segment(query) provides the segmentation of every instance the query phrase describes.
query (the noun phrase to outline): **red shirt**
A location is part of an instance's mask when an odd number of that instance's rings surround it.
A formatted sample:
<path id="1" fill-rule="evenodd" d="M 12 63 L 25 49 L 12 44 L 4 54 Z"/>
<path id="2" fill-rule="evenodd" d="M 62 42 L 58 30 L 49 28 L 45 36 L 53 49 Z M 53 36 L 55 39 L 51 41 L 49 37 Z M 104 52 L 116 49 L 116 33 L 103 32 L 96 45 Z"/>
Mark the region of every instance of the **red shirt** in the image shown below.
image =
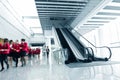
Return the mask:
<path id="1" fill-rule="evenodd" d="M 13 48 L 12 50 L 13 42 L 10 46 L 10 53 L 14 52 Z"/>
<path id="2" fill-rule="evenodd" d="M 32 50 L 29 46 L 28 50 L 28 54 L 32 54 Z"/>
<path id="3" fill-rule="evenodd" d="M 34 48 L 32 51 L 33 54 L 36 54 L 36 50 Z"/>
<path id="4" fill-rule="evenodd" d="M 40 48 L 36 48 L 36 54 L 40 54 Z"/>
<path id="5" fill-rule="evenodd" d="M 2 49 L 5 49 L 5 51 L 2 51 L 2 54 L 9 54 L 10 50 L 10 45 L 7 41 L 7 43 L 4 43 L 2 47 Z"/>
<path id="6" fill-rule="evenodd" d="M 31 54 L 34 54 L 35 52 L 35 50 L 33 49 L 31 49 Z"/>
<path id="7" fill-rule="evenodd" d="M 28 46 L 26 42 L 20 44 L 21 51 L 26 51 L 27 53 L 28 49 Z"/>
<path id="8" fill-rule="evenodd" d="M 16 52 L 20 52 L 20 44 L 18 43 L 14 43 L 12 46 L 13 51 Z"/>
<path id="9" fill-rule="evenodd" d="M 2 44 L 0 42 L 0 50 L 2 49 Z M 1 55 L 2 51 L 0 51 L 0 52 Z"/>

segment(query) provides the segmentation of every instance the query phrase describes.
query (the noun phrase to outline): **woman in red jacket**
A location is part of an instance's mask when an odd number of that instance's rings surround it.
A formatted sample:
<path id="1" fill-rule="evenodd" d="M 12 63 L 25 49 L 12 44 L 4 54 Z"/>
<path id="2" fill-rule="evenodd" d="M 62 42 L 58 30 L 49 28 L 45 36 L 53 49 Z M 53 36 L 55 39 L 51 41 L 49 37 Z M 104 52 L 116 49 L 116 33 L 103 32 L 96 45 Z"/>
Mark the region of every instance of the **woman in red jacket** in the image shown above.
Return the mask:
<path id="1" fill-rule="evenodd" d="M 28 47 L 28 56 L 29 60 L 31 60 L 32 52 L 32 51 L 31 47 Z"/>
<path id="2" fill-rule="evenodd" d="M 36 48 L 36 56 L 37 54 L 39 59 L 40 57 L 40 52 L 41 52 L 40 48 Z"/>
<path id="3" fill-rule="evenodd" d="M 22 66 L 26 65 L 26 61 L 25 58 L 26 54 L 28 51 L 28 46 L 26 42 L 25 43 L 25 39 L 21 39 L 20 50 L 21 61 L 22 65 L 20 66 Z"/>
<path id="4" fill-rule="evenodd" d="M 0 71 L 3 71 L 4 69 L 4 63 L 2 62 L 5 62 L 7 66 L 7 70 L 9 67 L 8 61 L 7 58 L 8 53 L 9 55 L 10 47 L 9 42 L 7 38 L 5 38 L 4 41 L 4 43 L 3 43 L 1 51 L 2 51 L 1 55 L 2 57 L 1 61 L 1 65 L 2 69 Z"/>
<path id="5" fill-rule="evenodd" d="M 2 43 L 0 43 L 0 63 L 2 59 L 2 54 L 1 56 L 2 52 L 1 49 L 2 51 Z"/>
<path id="6" fill-rule="evenodd" d="M 17 39 L 15 43 L 14 41 L 14 45 L 13 43 L 12 48 L 14 54 L 13 55 L 14 60 L 15 58 L 16 63 L 17 64 L 15 64 L 17 68 L 18 64 L 18 59 L 20 56 L 20 44 L 19 44 Z"/>
<path id="7" fill-rule="evenodd" d="M 12 62 L 13 58 L 12 59 L 13 55 L 13 50 L 11 49 L 13 42 L 14 44 L 13 40 L 9 40 L 10 48 L 10 53 L 8 55 L 9 58 L 8 59 L 10 62 L 11 67 L 12 66 Z"/>

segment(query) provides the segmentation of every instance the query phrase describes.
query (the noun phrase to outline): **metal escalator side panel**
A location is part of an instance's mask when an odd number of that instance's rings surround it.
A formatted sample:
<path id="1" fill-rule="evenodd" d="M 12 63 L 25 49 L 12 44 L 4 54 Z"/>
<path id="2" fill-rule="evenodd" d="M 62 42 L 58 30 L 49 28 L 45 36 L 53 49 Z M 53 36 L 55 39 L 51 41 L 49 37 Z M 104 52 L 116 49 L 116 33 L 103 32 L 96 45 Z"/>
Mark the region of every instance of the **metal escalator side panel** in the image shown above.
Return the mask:
<path id="1" fill-rule="evenodd" d="M 64 35 L 64 36 L 70 47 L 73 52 L 74 56 L 75 54 L 76 59 L 83 60 L 87 58 L 83 57 L 83 55 L 81 55 L 79 51 L 73 43 L 69 38 L 69 35 L 66 34 L 62 28 L 61 31 Z"/>
<path id="2" fill-rule="evenodd" d="M 66 29 L 63 30 L 65 31 L 68 36 L 69 34 L 69 37 L 72 41 L 76 47 L 82 55 L 84 58 L 85 56 L 85 46 L 80 43 L 82 42 L 79 42 L 71 32 Z"/>
<path id="3" fill-rule="evenodd" d="M 68 61 L 71 62 L 75 62 L 76 60 L 75 55 L 74 57 L 73 52 L 70 48 L 67 42 L 64 37 L 59 28 L 56 28 L 56 31 L 60 40 L 60 42 L 62 46 L 62 48 L 65 48 L 63 49 L 67 48 L 69 52 L 68 53 Z"/>

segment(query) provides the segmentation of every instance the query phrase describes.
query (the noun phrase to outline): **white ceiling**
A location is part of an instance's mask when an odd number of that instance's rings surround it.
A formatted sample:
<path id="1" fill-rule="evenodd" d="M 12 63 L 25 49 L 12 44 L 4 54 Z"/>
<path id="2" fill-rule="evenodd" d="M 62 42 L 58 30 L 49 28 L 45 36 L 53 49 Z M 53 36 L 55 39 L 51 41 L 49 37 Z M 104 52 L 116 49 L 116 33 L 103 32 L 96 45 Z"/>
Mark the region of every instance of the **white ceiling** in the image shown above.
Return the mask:
<path id="1" fill-rule="evenodd" d="M 86 5 L 89 1 L 90 0 L 35 0 L 35 2 L 37 9 L 38 14 L 40 18 L 41 24 L 43 27 L 43 29 L 51 29 L 52 26 L 57 23 L 58 24 L 64 24 L 70 22 L 76 18 L 78 14 L 80 14 L 85 7 Z"/>
<path id="2" fill-rule="evenodd" d="M 69 24 L 70 25 L 69 27 L 75 28 L 80 30 L 81 34 L 82 32 L 83 34 L 100 27 L 106 25 L 104 24 L 109 24 L 110 22 L 114 20 L 120 16 L 120 0 L 35 0 L 35 2 L 37 9 L 38 14 L 42 25 L 43 29 L 51 29 L 51 25 L 52 27 L 54 23 L 62 24 L 64 26 L 65 24 Z M 57 27 L 59 27 L 58 25 Z"/>
<path id="3" fill-rule="evenodd" d="M 26 27 L 30 29 L 31 33 L 38 34 L 39 32 L 39 34 L 43 33 L 41 26 L 41 25 L 37 11 L 35 4 L 35 1 L 33 0 L 8 0 L 9 2 L 15 10 L 17 13 L 18 14 L 19 14 L 22 19 L 23 23 L 24 22 Z"/>
<path id="4" fill-rule="evenodd" d="M 80 33 L 83 34 L 84 34 L 90 31 L 105 25 L 110 23 L 114 20 L 115 20 L 120 17 L 120 0 L 101 0 L 98 5 L 94 8 L 86 15 L 88 16 L 84 15 L 86 16 L 83 15 L 84 18 L 82 18 L 79 16 L 83 14 L 79 14 L 78 16 L 71 25 L 72 26 L 76 26 L 75 28 L 80 30 Z M 85 12 L 87 11 L 82 11 Z"/>
<path id="5" fill-rule="evenodd" d="M 36 33 L 41 33 L 43 32 L 42 29 L 48 29 L 50 30 L 52 26 L 56 23 L 58 24 L 62 24 L 65 27 L 64 25 L 67 24 L 71 25 L 69 27 L 75 28 L 80 30 L 81 34 L 82 32 L 83 34 L 100 27 L 106 25 L 104 24 L 108 24 L 112 21 L 116 19 L 120 16 L 120 0 L 8 0 L 12 5 L 16 12 L 22 17 L 23 21 L 31 31 L 31 32 Z M 56 27 L 60 27 L 62 26 L 58 26 Z"/>

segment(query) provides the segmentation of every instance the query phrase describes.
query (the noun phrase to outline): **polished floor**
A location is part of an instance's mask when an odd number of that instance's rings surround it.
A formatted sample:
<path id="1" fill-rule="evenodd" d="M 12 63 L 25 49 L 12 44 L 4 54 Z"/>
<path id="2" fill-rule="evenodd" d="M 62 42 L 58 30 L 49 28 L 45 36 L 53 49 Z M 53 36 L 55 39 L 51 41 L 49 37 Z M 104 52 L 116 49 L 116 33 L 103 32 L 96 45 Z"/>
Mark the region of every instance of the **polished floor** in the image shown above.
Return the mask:
<path id="1" fill-rule="evenodd" d="M 72 67 L 65 65 L 61 63 L 59 63 L 59 64 L 55 62 L 55 60 L 51 58 L 49 62 L 46 59 L 46 57 L 42 57 L 39 59 L 36 57 L 31 60 L 29 60 L 27 61 L 27 65 L 23 67 L 19 66 L 21 65 L 20 62 L 18 67 L 16 67 L 18 68 L 14 67 L 14 62 L 7 71 L 7 69 L 3 70 L 5 71 L 0 72 L 0 80 L 120 80 L 120 64 L 119 62 L 117 63 L 112 64 L 114 63 L 109 64 L 111 63 L 104 65 L 105 64 L 99 65 L 89 65 L 92 64 L 99 64 L 97 63 L 93 63 L 95 62 L 89 63 L 82 63 L 83 66 L 72 66 L 74 65 L 81 65 L 81 63 L 72 64 L 68 64 L 71 65 Z M 87 64 L 89 66 L 84 66 L 84 64 Z M 101 63 L 103 62 L 98 62 Z"/>

